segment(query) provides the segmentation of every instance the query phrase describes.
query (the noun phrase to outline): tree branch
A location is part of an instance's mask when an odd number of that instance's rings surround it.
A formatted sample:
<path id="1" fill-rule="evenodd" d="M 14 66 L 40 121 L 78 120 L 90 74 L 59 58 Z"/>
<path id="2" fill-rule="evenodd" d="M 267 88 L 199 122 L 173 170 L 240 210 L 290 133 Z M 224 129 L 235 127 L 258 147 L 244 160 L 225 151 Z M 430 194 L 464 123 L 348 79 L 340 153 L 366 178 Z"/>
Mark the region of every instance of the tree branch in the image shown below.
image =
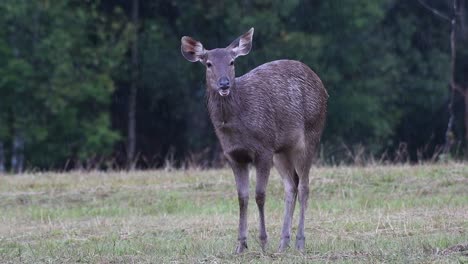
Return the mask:
<path id="1" fill-rule="evenodd" d="M 458 92 L 463 96 L 465 95 L 465 89 L 463 89 L 463 87 L 455 83 L 453 86 L 454 90 Z M 466 89 L 468 90 L 468 86 Z"/>
<path id="2" fill-rule="evenodd" d="M 451 19 L 446 15 L 436 9 L 433 8 L 428 5 L 422 0 L 418 0 L 421 5 L 423 6 L 427 9 L 434 13 L 436 15 L 448 21 L 451 21 Z"/>

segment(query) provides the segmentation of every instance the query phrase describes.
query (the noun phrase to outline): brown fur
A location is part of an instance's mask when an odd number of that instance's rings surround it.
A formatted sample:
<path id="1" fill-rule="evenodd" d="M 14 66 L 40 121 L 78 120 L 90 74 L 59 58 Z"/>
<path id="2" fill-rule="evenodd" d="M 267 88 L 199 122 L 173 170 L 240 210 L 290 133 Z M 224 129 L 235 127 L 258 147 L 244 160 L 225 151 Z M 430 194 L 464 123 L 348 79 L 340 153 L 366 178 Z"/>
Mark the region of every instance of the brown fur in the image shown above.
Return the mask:
<path id="1" fill-rule="evenodd" d="M 182 38 L 182 53 L 189 61 L 199 61 L 207 66 L 207 89 L 206 93 L 208 110 L 218 139 L 235 175 L 240 207 L 239 236 L 238 253 L 242 252 L 246 249 L 248 192 L 248 164 L 254 164 L 257 174 L 256 197 L 260 220 L 260 241 L 264 249 L 267 241 L 264 213 L 265 191 L 271 167 L 275 165 L 283 179 L 285 191 L 285 214 L 279 251 L 284 251 L 289 245 L 292 216 L 297 196 L 301 207 L 298 231 L 296 238 L 296 248 L 304 250 L 304 216 L 307 205 L 309 189 L 309 172 L 321 135 L 325 122 L 328 95 L 320 79 L 311 69 L 301 62 L 290 60 L 280 60 L 266 63 L 235 79 L 234 66 L 230 64 L 236 57 L 244 55 L 250 52 L 253 28 L 224 49 L 205 50 L 200 42 L 187 37 Z M 220 86 L 220 78 L 228 78 L 229 88 Z M 228 95 L 220 95 L 228 90 Z M 187 54 L 193 50 L 197 52 Z"/>

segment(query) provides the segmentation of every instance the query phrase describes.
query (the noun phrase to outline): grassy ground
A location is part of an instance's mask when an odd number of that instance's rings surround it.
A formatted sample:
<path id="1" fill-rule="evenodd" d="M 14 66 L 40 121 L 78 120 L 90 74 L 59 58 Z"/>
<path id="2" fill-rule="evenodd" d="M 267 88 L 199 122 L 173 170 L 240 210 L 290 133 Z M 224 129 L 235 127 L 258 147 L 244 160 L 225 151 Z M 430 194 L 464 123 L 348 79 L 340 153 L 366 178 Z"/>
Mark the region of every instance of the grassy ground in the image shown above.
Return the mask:
<path id="1" fill-rule="evenodd" d="M 275 253 L 278 245 L 283 211 L 283 193 L 280 178 L 275 171 L 271 177 L 268 188 L 266 212 L 270 243 L 267 253 L 260 252 L 257 236 L 257 213 L 254 198 L 249 203 L 249 251 L 245 254 L 233 255 L 237 233 L 238 209 L 233 176 L 229 170 L 190 171 L 166 171 L 99 173 L 37 173 L 18 176 L 0 176 L 0 263 L 89 263 L 231 263 L 309 263 L 314 262 L 373 263 L 468 263 L 468 164 L 450 164 L 444 165 L 349 168 L 315 168 L 312 172 L 310 205 L 306 220 L 306 253 L 302 254 L 292 249 L 283 254 Z M 298 223 L 295 216 L 294 227 Z"/>

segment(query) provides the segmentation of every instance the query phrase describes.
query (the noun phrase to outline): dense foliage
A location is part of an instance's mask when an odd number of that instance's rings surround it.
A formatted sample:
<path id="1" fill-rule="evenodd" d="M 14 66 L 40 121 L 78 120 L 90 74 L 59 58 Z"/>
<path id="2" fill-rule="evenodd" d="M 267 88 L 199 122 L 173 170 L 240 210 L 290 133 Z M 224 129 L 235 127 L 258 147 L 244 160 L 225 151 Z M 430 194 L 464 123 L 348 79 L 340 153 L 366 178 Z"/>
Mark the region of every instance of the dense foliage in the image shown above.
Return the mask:
<path id="1" fill-rule="evenodd" d="M 369 154 L 393 160 L 431 158 L 444 142 L 448 116 L 450 68 L 450 22 L 435 15 L 417 1 L 396 0 L 310 1 L 303 0 L 193 1 L 172 1 L 162 0 L 140 1 L 138 23 L 132 20 L 132 0 L 79 1 L 75 0 L 48 1 L 6 0 L 0 2 L 0 156 L 0 166 L 13 169 L 22 158 L 27 168 L 70 168 L 83 165 L 124 166 L 129 105 L 128 100 L 132 68 L 137 66 L 136 135 L 137 164 L 141 167 L 161 166 L 166 161 L 188 161 L 210 165 L 219 160 L 220 151 L 205 110 L 203 66 L 186 63 L 180 54 L 180 36 L 189 35 L 202 41 L 207 48 L 223 47 L 251 27 L 255 27 L 253 52 L 237 61 L 236 69 L 238 76 L 267 61 L 284 58 L 301 60 L 315 70 L 322 79 L 330 94 L 327 126 L 323 138 L 321 156 L 328 162 L 346 161 L 360 155 L 362 149 Z M 456 79 L 462 83 L 467 81 L 467 21 L 459 18 L 457 32 L 458 49 Z M 461 96 L 456 94 L 454 107 L 455 117 L 453 154 L 461 157 L 464 141 L 464 104 Z M 451 16 L 452 0 L 423 2 Z M 138 65 L 131 64 L 131 46 L 133 32 L 138 36 Z"/>

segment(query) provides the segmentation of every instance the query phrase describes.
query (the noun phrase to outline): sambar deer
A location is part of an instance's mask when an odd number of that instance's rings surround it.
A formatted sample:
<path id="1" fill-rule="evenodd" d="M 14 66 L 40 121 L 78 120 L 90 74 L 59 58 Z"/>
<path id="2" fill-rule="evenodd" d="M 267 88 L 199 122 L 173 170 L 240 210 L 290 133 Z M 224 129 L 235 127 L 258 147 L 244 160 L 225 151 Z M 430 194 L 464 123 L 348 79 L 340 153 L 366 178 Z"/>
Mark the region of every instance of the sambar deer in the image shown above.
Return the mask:
<path id="1" fill-rule="evenodd" d="M 256 186 L 255 197 L 259 212 L 259 237 L 262 249 L 265 250 L 267 239 L 264 210 L 266 189 L 271 167 L 275 166 L 282 178 L 285 194 L 285 209 L 279 251 L 284 251 L 289 245 L 291 233 L 291 225 L 297 195 L 299 199 L 300 209 L 299 221 L 296 238 L 296 248 L 302 252 L 305 246 L 304 225 L 309 193 L 309 172 L 325 123 L 328 94 L 319 77 L 307 66 L 299 61 L 289 60 L 278 60 L 266 63 L 239 77 L 235 77 L 234 61 L 237 57 L 246 55 L 251 51 L 254 28 L 250 30 L 235 40 L 228 47 L 208 50 L 198 41 L 185 35 L 181 40 L 181 53 L 190 62 L 201 62 L 206 68 L 206 86 L 207 106 L 211 120 L 223 151 L 235 175 L 240 211 L 239 221 L 237 253 L 243 252 L 247 247 L 247 211 L 249 196 L 249 164 L 254 164 L 256 171 Z"/>

